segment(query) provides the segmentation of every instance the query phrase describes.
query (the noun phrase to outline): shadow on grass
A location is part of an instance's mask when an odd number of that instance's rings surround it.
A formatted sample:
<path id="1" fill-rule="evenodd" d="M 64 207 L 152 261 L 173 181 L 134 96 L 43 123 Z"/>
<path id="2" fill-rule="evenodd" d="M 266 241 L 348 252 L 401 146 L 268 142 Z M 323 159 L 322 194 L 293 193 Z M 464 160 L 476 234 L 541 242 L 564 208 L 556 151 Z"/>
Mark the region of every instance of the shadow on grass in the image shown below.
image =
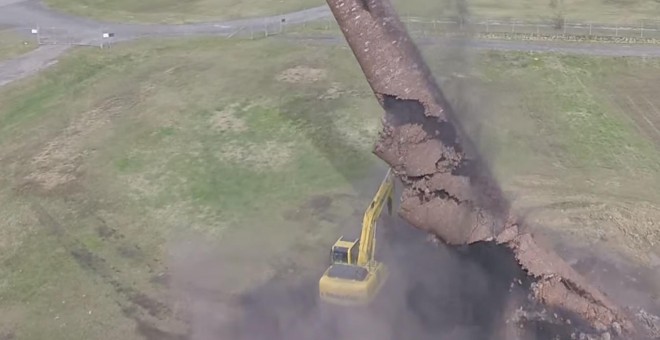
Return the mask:
<path id="1" fill-rule="evenodd" d="M 343 133 L 338 129 L 333 116 L 327 112 L 336 112 L 342 110 L 349 110 L 346 100 L 341 98 L 332 100 L 323 100 L 307 97 L 300 97 L 281 104 L 282 111 L 281 116 L 298 128 L 317 151 L 330 163 L 334 170 L 344 178 L 346 182 L 351 184 L 356 193 L 361 191 L 357 183 L 359 179 L 368 176 L 377 165 L 370 154 L 349 141 Z"/>

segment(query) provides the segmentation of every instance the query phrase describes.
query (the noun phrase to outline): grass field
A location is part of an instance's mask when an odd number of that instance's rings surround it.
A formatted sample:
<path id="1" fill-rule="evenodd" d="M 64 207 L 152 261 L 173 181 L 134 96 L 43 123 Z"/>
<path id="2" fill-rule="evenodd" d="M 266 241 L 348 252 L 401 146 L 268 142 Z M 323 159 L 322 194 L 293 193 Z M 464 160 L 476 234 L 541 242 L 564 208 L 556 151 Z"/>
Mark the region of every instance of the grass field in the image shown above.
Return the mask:
<path id="1" fill-rule="evenodd" d="M 636 260 L 647 263 L 660 243 L 660 233 L 655 222 L 659 217 L 660 135 L 657 130 L 660 113 L 655 109 L 660 103 L 651 94 L 656 85 L 650 80 L 660 74 L 660 61 L 651 59 L 589 57 L 526 53 L 491 53 L 474 56 L 450 55 L 451 60 L 472 60 L 473 65 L 457 62 L 437 62 L 435 73 L 448 75 L 443 88 L 462 111 L 463 118 L 486 158 L 490 159 L 496 175 L 510 194 L 515 208 L 533 224 L 588 245 L 605 244 L 611 249 L 616 249 Z M 427 53 L 429 60 L 437 60 L 447 51 L 430 49 Z"/>
<path id="2" fill-rule="evenodd" d="M 298 45 L 274 39 L 241 42 L 209 39 L 131 43 L 104 50 L 77 50 L 47 72 L 1 89 L 0 101 L 0 265 L 0 339 L 175 339 L 187 330 L 182 320 L 191 302 L 185 292 L 192 286 L 206 293 L 204 300 L 224 301 L 280 275 L 301 276 L 324 269 L 328 247 L 344 229 L 356 226 L 381 164 L 368 152 L 379 127 L 379 110 L 349 50 L 341 46 Z M 628 59 L 566 57 L 520 53 L 492 53 L 477 56 L 457 74 L 445 50 L 425 50 L 451 97 L 464 108 L 467 122 L 514 202 L 534 223 L 587 243 L 606 244 L 643 262 L 660 240 L 660 233 L 652 225 L 659 217 L 660 136 L 651 136 L 652 128 L 637 130 L 644 118 L 617 105 L 629 95 L 634 103 L 647 102 L 637 90 L 660 73 L 659 62 Z M 610 87 L 632 89 L 626 93 L 615 93 Z"/>
<path id="3" fill-rule="evenodd" d="M 200 239 L 219 251 L 217 260 L 199 271 L 210 272 L 222 268 L 221 277 L 211 283 L 218 299 L 263 283 L 300 252 L 306 256 L 294 263 L 299 267 L 321 268 L 325 263 L 328 245 L 336 239 L 342 227 L 359 222 L 353 185 L 371 169 L 370 141 L 377 129 L 379 112 L 347 50 L 339 48 L 328 50 L 283 45 L 276 41 L 233 43 L 216 40 L 192 40 L 188 42 L 150 43 L 133 46 L 118 46 L 108 53 L 94 50 L 77 51 L 42 76 L 5 88 L 0 95 L 0 143 L 2 220 L 0 262 L 0 314 L 13 316 L 0 321 L 0 334 L 14 334 L 17 339 L 54 339 L 91 338 L 97 339 L 140 338 L 132 330 L 135 319 L 176 333 L 176 312 L 158 305 L 169 298 L 157 279 L 179 255 L 167 253 L 177 248 L 188 254 L 186 239 Z"/>
<path id="4" fill-rule="evenodd" d="M 36 44 L 33 40 L 26 39 L 15 32 L 10 30 L 4 30 L 0 29 L 0 61 L 7 60 L 17 56 L 25 53 L 35 48 L 36 48 Z"/>
<path id="5" fill-rule="evenodd" d="M 471 16 L 476 17 L 506 20 L 512 18 L 520 20 L 552 20 L 560 16 L 570 21 L 608 23 L 627 23 L 638 26 L 640 19 L 649 20 L 649 27 L 658 24 L 654 22 L 660 13 L 660 6 L 652 0 L 555 0 L 556 4 L 551 6 L 551 0 L 509 0 L 505 2 L 493 0 L 476 0 L 470 1 L 448 0 L 433 1 L 425 0 L 393 0 L 401 15 L 443 18 L 456 15 L 465 8 Z M 253 1 L 228 1 L 216 2 L 208 0 L 199 0 L 182 2 L 170 0 L 147 0 L 138 2 L 125 0 L 116 1 L 104 0 L 46 0 L 47 5 L 78 15 L 114 21 L 145 22 L 160 22 L 177 23 L 234 19 L 238 18 L 280 14 L 301 9 L 325 5 L 325 0 L 272 0 L 265 3 Z"/>

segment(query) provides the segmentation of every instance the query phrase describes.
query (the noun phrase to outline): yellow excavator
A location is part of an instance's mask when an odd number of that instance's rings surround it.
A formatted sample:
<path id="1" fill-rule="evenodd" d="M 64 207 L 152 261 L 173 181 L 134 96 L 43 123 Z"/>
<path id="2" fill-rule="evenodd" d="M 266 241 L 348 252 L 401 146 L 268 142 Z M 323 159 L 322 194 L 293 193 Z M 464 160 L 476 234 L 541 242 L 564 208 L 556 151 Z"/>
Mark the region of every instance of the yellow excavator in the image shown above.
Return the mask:
<path id="1" fill-rule="evenodd" d="M 381 289 L 388 275 L 388 271 L 384 264 L 374 259 L 376 239 L 376 224 L 386 202 L 389 216 L 392 216 L 392 205 L 394 186 L 394 177 L 390 168 L 364 214 L 360 237 L 355 239 L 348 239 L 342 235 L 331 248 L 331 264 L 319 280 L 319 293 L 322 301 L 337 305 L 352 306 L 369 304 Z"/>

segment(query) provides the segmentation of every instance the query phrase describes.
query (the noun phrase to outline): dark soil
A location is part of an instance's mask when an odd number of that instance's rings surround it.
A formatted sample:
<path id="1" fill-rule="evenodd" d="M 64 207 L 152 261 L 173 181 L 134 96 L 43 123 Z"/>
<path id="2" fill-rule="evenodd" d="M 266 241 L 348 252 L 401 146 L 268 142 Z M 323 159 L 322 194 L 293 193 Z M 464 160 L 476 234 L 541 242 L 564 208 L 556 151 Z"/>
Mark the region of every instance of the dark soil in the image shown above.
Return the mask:
<path id="1" fill-rule="evenodd" d="M 109 227 L 104 223 L 103 223 L 97 227 L 97 234 L 103 239 L 108 239 L 116 237 L 118 231 L 114 229 Z"/>
<path id="2" fill-rule="evenodd" d="M 140 320 L 136 320 L 137 326 L 136 328 L 137 332 L 147 340 L 185 340 L 189 339 L 189 336 L 185 334 L 180 334 L 163 331 L 149 323 Z"/>
<path id="3" fill-rule="evenodd" d="M 117 247 L 117 251 L 119 255 L 125 258 L 135 260 L 141 260 L 145 258 L 144 253 L 140 248 L 139 246 L 127 244 L 122 244 L 118 246 Z"/>
<path id="4" fill-rule="evenodd" d="M 319 214 L 322 213 L 328 209 L 331 205 L 333 201 L 331 197 L 324 195 L 313 196 L 309 201 L 309 206 L 315 214 Z"/>

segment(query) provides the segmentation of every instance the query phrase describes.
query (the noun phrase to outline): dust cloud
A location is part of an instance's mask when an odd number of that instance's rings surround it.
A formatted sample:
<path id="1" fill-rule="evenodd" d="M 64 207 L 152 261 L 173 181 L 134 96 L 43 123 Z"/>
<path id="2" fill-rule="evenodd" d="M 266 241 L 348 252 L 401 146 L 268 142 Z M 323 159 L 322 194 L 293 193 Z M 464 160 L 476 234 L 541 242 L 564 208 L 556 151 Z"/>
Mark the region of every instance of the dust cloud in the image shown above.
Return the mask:
<path id="1" fill-rule="evenodd" d="M 293 272 L 279 269 L 266 283 L 246 292 L 231 292 L 229 287 L 240 287 L 240 278 L 227 277 L 229 273 L 241 273 L 236 268 L 250 263 L 234 263 L 230 250 L 219 249 L 200 238 L 180 239 L 170 247 L 170 286 L 180 301 L 181 316 L 190 325 L 185 340 L 229 339 L 248 340 L 273 339 L 292 340 L 315 339 L 363 339 L 367 340 L 424 339 L 470 340 L 505 339 L 509 331 L 505 317 L 511 315 L 512 302 L 524 299 L 529 283 L 512 255 L 504 248 L 488 243 L 482 243 L 462 248 L 447 247 L 424 232 L 410 226 L 398 217 L 383 216 L 379 221 L 377 258 L 386 264 L 390 271 L 389 279 L 373 304 L 365 308 L 343 308 L 321 304 L 318 298 L 318 280 L 328 263 L 320 264 L 318 269 Z M 553 339 L 532 328 L 535 337 L 516 339 Z M 377 184 L 383 178 L 375 176 L 371 179 Z M 356 184 L 367 188 L 373 185 Z"/>

